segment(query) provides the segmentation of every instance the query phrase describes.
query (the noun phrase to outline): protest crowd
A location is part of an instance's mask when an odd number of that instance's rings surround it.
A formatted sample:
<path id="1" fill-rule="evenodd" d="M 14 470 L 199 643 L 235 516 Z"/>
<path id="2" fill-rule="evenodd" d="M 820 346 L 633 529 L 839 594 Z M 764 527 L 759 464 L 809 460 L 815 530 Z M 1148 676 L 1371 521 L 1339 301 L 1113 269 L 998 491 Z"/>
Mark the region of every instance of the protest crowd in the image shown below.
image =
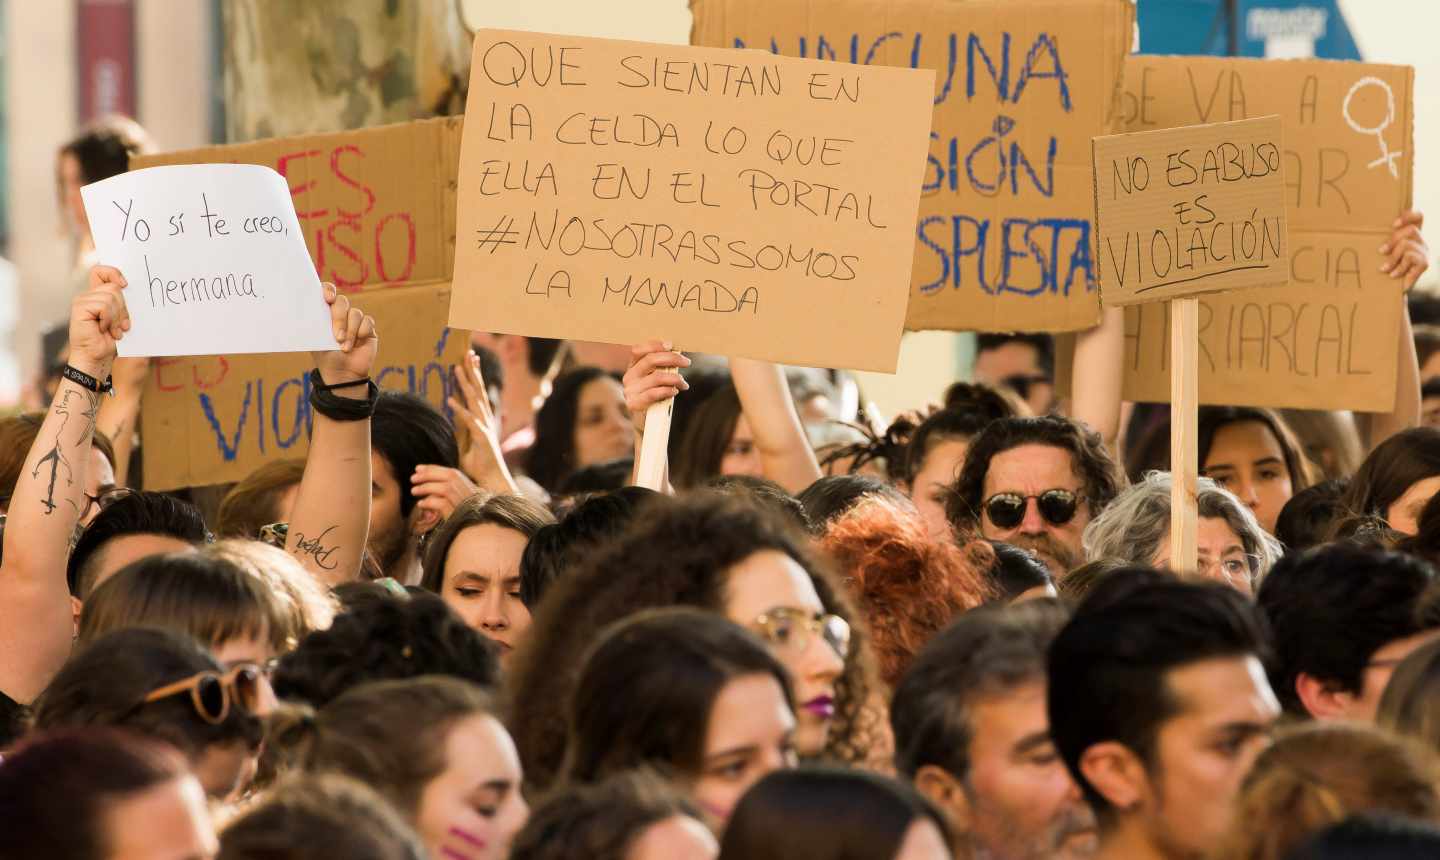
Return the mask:
<path id="1" fill-rule="evenodd" d="M 977 334 L 972 374 L 894 416 L 881 417 L 852 373 L 695 350 L 665 331 L 627 345 L 480 330 L 452 331 L 442 379 L 427 390 L 386 378 L 408 317 L 378 312 L 384 292 L 317 281 L 329 347 L 296 354 L 306 419 L 298 457 L 275 443 L 220 482 L 154 478 L 195 473 L 194 424 L 177 440 L 147 416 L 173 352 L 125 353 L 144 332 L 154 290 L 82 237 L 63 360 L 45 369 L 30 409 L 0 419 L 0 860 L 710 860 L 1301 860 L 1440 856 L 1440 319 L 1440 300 L 1414 287 L 1431 266 L 1420 212 L 1401 206 L 1360 263 L 1399 298 L 1399 336 L 1359 345 L 1366 360 L 1398 363 L 1380 410 L 1274 408 L 1245 399 L 1192 403 L 1195 476 L 1173 475 L 1171 405 L 1128 399 L 1125 312 L 1106 305 L 1093 326 Z M 79 188 L 118 176 L 153 149 L 132 121 L 92 125 L 57 152 L 62 202 L 86 225 Z M 1194 545 L 1183 553 L 1172 530 L 1176 481 L 1193 481 Z M 644 477 L 646 436 L 666 429 L 659 481 Z"/>

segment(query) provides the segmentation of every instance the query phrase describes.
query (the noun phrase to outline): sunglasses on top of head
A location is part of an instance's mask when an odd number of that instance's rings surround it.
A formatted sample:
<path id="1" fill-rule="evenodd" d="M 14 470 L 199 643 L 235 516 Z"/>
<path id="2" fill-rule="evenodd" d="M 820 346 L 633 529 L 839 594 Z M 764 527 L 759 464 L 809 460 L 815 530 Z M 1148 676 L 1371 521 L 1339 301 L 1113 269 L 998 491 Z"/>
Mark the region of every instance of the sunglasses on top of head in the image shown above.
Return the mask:
<path id="1" fill-rule="evenodd" d="M 1078 494 L 1065 489 L 1051 489 L 1037 495 L 1022 495 L 1018 493 L 997 493 L 984 502 L 985 511 L 991 523 L 1000 528 L 1014 528 L 1023 521 L 1029 500 L 1034 499 L 1040 514 L 1047 523 L 1054 526 L 1063 526 L 1074 518 L 1082 497 Z"/>

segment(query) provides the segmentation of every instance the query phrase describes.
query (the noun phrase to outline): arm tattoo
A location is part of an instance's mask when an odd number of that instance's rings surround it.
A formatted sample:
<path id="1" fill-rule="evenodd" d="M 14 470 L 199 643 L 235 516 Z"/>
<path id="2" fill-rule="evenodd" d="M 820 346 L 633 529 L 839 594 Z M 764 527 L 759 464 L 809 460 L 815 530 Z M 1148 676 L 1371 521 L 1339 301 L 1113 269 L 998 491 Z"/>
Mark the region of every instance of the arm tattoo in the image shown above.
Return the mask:
<path id="1" fill-rule="evenodd" d="M 61 425 L 56 433 L 54 445 L 37 461 L 31 477 L 39 480 L 42 470 L 49 464 L 49 473 L 45 497 L 41 502 L 47 515 L 52 514 L 58 507 L 55 496 L 57 485 L 62 478 L 60 471 L 64 469 L 64 487 L 75 485 L 73 464 L 65 454 L 62 441 L 71 417 L 71 400 L 76 397 L 83 397 L 81 417 L 86 420 L 76 444 L 76 448 L 82 448 L 90 443 L 99 406 L 98 394 L 67 389 L 62 391 L 60 401 L 55 407 L 55 414 L 63 417 Z M 73 499 L 63 499 L 68 503 L 79 512 L 79 507 Z"/>
<path id="2" fill-rule="evenodd" d="M 338 566 L 338 562 L 331 561 L 331 556 L 340 549 L 339 545 L 328 547 L 323 546 L 323 538 L 339 526 L 332 525 L 315 538 L 309 539 L 299 532 L 295 532 L 296 544 L 294 553 L 300 556 L 311 555 L 322 570 L 333 570 Z"/>

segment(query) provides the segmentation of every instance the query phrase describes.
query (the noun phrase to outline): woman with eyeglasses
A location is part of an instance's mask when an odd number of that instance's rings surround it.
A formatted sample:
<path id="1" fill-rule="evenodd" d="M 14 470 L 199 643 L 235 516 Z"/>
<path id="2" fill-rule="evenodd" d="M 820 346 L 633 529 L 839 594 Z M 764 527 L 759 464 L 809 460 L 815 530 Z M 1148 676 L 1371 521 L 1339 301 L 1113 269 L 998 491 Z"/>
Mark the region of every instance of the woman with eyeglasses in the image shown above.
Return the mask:
<path id="1" fill-rule="evenodd" d="M 606 627 L 642 609 L 685 605 L 717 613 L 761 636 L 792 678 L 796 722 L 795 747 L 801 757 L 863 762 L 886 718 L 875 711 L 870 692 L 877 687 L 868 643 L 846 596 L 799 535 L 775 515 L 738 500 L 701 492 L 679 499 L 657 499 L 629 532 L 596 552 L 586 565 L 553 585 L 537 612 L 528 643 L 518 652 L 510 670 L 511 726 L 533 787 L 544 788 L 555 780 L 566 749 L 565 705 L 575 688 L 580 660 Z"/>
<path id="2" fill-rule="evenodd" d="M 1199 570 L 1180 573 L 1196 573 L 1224 582 L 1247 594 L 1253 594 L 1260 581 L 1281 556 L 1283 548 L 1262 526 L 1250 508 L 1208 478 L 1199 478 L 1196 498 L 1198 514 L 1197 541 Z M 1085 528 L 1083 541 L 1088 561 L 1112 560 L 1162 568 L 1171 566 L 1170 525 L 1171 475 L 1152 471 L 1145 479 L 1121 492 L 1100 515 Z"/>
<path id="3" fill-rule="evenodd" d="M 33 731 L 92 726 L 118 727 L 171 743 L 185 755 L 208 796 L 220 801 L 235 796 L 253 771 L 263 732 L 259 713 L 272 695 L 262 667 L 247 662 L 225 668 L 187 635 L 164 630 L 132 628 L 97 637 L 70 659 L 34 705 Z"/>
<path id="4" fill-rule="evenodd" d="M 608 628 L 584 662 L 568 714 L 570 743 L 562 779 L 568 785 L 594 783 L 638 767 L 653 767 L 672 776 L 694 799 L 718 834 L 747 789 L 771 771 L 796 766 L 795 723 L 788 673 L 760 638 L 718 615 L 693 608 L 670 608 L 644 611 Z"/>

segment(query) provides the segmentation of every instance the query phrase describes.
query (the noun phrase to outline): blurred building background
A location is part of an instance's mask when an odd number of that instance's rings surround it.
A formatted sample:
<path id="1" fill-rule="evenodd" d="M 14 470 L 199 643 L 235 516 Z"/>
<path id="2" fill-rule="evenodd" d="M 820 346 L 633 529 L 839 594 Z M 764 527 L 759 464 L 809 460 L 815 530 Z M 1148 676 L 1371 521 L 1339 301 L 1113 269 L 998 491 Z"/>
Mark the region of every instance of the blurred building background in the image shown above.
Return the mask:
<path id="1" fill-rule="evenodd" d="M 0 0 L 0 154 L 0 252 L 14 267 L 0 264 L 0 406 L 14 403 L 21 382 L 38 368 L 41 330 L 65 317 L 72 289 L 74 252 L 63 230 L 55 180 L 56 149 L 93 118 L 117 111 L 135 116 L 162 149 L 188 148 L 231 139 L 335 129 L 404 119 L 418 110 L 456 110 L 466 61 L 465 27 L 498 27 L 679 43 L 689 40 L 688 0 L 266 0 Z M 1138 49 L 1151 53 L 1234 53 L 1248 56 L 1353 58 L 1414 65 L 1416 69 L 1416 205 L 1440 219 L 1440 54 L 1432 45 L 1440 24 L 1440 1 L 1415 0 L 1139 0 Z M 883 408 L 937 398 L 945 383 L 967 370 L 969 337 L 928 333 L 907 336 L 902 352 L 901 380 L 866 386 Z"/>

